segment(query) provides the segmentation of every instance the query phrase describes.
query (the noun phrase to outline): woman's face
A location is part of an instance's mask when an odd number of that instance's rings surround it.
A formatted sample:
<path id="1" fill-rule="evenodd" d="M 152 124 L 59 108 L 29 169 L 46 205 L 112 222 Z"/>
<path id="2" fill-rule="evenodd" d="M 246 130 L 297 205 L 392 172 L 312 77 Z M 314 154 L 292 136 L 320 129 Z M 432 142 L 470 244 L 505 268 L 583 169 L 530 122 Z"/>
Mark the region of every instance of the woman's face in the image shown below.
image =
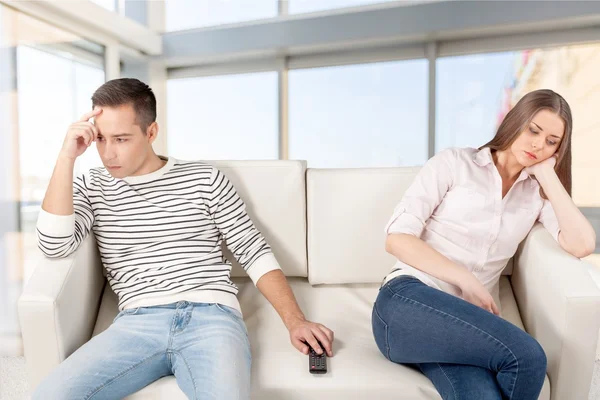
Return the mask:
<path id="1" fill-rule="evenodd" d="M 554 113 L 548 110 L 540 110 L 533 118 L 529 124 L 513 143 L 511 147 L 511 151 L 519 163 L 524 167 L 528 167 L 543 161 L 551 157 L 557 152 L 564 135 L 564 123 L 560 117 Z"/>

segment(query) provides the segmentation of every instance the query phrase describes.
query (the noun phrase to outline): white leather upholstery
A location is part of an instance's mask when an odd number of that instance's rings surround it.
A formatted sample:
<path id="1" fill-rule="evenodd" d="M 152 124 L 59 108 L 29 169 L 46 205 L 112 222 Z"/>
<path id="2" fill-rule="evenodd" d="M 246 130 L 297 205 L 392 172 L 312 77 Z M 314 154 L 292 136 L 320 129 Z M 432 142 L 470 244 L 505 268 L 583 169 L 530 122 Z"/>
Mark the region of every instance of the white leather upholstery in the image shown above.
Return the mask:
<path id="1" fill-rule="evenodd" d="M 582 261 L 564 252 L 547 231 L 538 223 L 520 247 L 515 258 L 515 270 L 512 277 L 515 295 L 527 331 L 539 341 L 548 356 L 548 372 L 553 390 L 553 399 L 587 399 L 592 377 L 600 327 L 600 289 L 589 273 L 590 268 Z"/>
<path id="2" fill-rule="evenodd" d="M 233 184 L 246 205 L 248 214 L 270 245 L 286 276 L 307 277 L 306 224 L 306 204 L 305 185 L 306 163 L 302 161 L 215 161 L 210 163 L 221 170 Z M 247 277 L 247 275 L 227 249 L 226 256 L 233 264 L 232 277 Z"/>
<path id="3" fill-rule="evenodd" d="M 333 358 L 328 359 L 329 373 L 323 376 L 312 376 L 308 371 L 307 358 L 290 345 L 287 332 L 278 315 L 249 279 L 235 280 L 240 289 L 239 296 L 251 340 L 253 363 L 253 399 L 263 399 L 300 400 L 312 395 L 330 400 L 365 399 L 436 399 L 440 398 L 431 382 L 420 373 L 409 368 L 391 363 L 382 356 L 374 343 L 371 328 L 371 310 L 379 288 L 379 284 L 329 285 L 311 286 L 305 279 L 291 278 L 290 283 L 303 310 L 312 318 L 325 324 L 335 331 L 336 337 Z M 500 296 L 504 317 L 519 327 L 523 327 L 508 277 L 502 277 Z M 117 303 L 115 294 L 106 287 L 95 335 L 107 328 L 117 314 Z M 153 387 L 174 398 L 181 393 L 175 381 L 170 377 L 161 379 L 127 399 L 142 399 L 142 393 L 154 393 Z M 550 384 L 547 378 L 541 399 L 550 400 Z"/>
<path id="4" fill-rule="evenodd" d="M 380 283 L 393 266 L 395 258 L 384 251 L 385 236 L 384 228 L 405 191 L 413 180 L 419 168 L 379 168 L 375 169 L 311 169 L 307 171 L 308 242 L 309 254 L 309 283 L 314 284 Z"/>
<path id="5" fill-rule="evenodd" d="M 77 252 L 69 257 L 61 259 L 47 259 L 41 258 L 41 262 L 37 267 L 24 289 L 18 303 L 18 311 L 24 347 L 24 352 L 28 367 L 30 385 L 34 387 L 54 368 L 89 339 L 96 321 L 100 298 L 105 280 L 102 275 L 102 267 L 95 240 L 91 234 L 81 245 Z"/>
<path id="6" fill-rule="evenodd" d="M 305 199 L 302 180 L 303 163 L 275 162 L 239 162 L 218 164 L 237 187 L 258 227 L 264 233 L 287 274 L 301 276 L 289 279 L 295 295 L 308 318 L 324 323 L 335 331 L 335 356 L 329 360 L 329 372 L 322 376 L 309 375 L 307 358 L 292 347 L 287 331 L 277 314 L 248 278 L 235 278 L 240 289 L 239 298 L 250 336 L 253 358 L 253 399 L 303 399 L 311 395 L 329 399 L 440 399 L 434 387 L 423 375 L 406 367 L 390 363 L 377 350 L 371 331 L 371 308 L 381 280 L 394 262 L 383 250 L 383 225 L 417 169 L 330 170 L 308 170 L 308 201 L 305 216 Z M 541 227 L 536 227 L 521 247 L 513 265 L 513 277 L 502 277 L 500 298 L 504 317 L 529 332 L 540 341 L 549 358 L 548 376 L 541 399 L 587 399 L 600 324 L 600 290 L 594 284 L 584 264 L 563 252 Z M 30 382 L 33 387 L 57 365 L 85 342 L 108 327 L 117 312 L 116 296 L 105 284 L 93 238 L 88 238 L 74 256 L 61 260 L 46 260 L 36 269 L 19 302 L 19 310 Z M 184 399 L 173 377 L 165 377 L 127 399 Z M 308 221 L 308 282 L 305 243 L 307 231 L 305 217 Z M 398 188 L 389 189 L 389 181 L 397 182 Z M 365 196 L 365 185 L 373 194 Z"/>

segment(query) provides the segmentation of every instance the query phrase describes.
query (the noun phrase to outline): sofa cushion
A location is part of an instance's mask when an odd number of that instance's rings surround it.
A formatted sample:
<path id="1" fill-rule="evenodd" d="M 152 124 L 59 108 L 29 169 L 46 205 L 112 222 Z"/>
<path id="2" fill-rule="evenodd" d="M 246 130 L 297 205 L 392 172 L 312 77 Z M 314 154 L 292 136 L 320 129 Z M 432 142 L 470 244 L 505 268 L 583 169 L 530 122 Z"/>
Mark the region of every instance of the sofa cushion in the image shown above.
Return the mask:
<path id="1" fill-rule="evenodd" d="M 306 163 L 302 161 L 277 161 L 212 161 L 208 162 L 223 172 L 232 183 L 247 206 L 247 212 L 267 241 L 270 245 L 286 276 L 307 277 L 306 218 L 306 198 L 305 191 Z M 241 268 L 229 251 L 225 248 L 224 254 L 233 265 L 231 277 L 246 277 L 247 275 Z"/>
<path id="2" fill-rule="evenodd" d="M 308 371 L 308 359 L 291 346 L 288 333 L 276 312 L 248 278 L 234 281 L 240 287 L 239 296 L 251 342 L 253 360 L 252 365 L 253 399 L 266 399 L 299 400 L 311 395 L 330 400 L 370 399 L 436 399 L 440 398 L 431 382 L 419 372 L 404 366 L 394 364 L 385 359 L 376 347 L 371 330 L 371 310 L 379 288 L 379 284 L 326 285 L 312 286 L 305 279 L 293 278 L 289 280 L 300 305 L 309 319 L 325 324 L 335 332 L 334 357 L 328 360 L 328 374 L 313 376 Z M 127 399 L 148 399 L 160 392 L 168 399 L 184 399 L 173 377 L 164 377 Z M 519 327 L 523 327 L 508 278 L 502 276 L 500 290 L 503 317 Z M 106 287 L 94 335 L 107 328 L 117 313 L 116 300 L 111 290 Z M 547 378 L 540 399 L 548 400 L 550 396 L 549 382 Z"/>
<path id="3" fill-rule="evenodd" d="M 395 263 L 394 257 L 384 251 L 384 228 L 398 203 L 418 172 L 420 168 L 372 168 L 370 169 L 310 169 L 307 173 L 308 243 L 309 253 L 309 282 L 314 284 L 380 283 Z"/>

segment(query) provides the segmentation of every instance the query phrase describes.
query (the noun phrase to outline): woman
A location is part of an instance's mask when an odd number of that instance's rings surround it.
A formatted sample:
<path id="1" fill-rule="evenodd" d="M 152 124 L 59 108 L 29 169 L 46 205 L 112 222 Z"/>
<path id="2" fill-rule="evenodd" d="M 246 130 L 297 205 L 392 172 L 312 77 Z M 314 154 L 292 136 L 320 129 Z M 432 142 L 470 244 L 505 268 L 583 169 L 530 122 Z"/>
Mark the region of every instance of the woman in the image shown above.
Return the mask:
<path id="1" fill-rule="evenodd" d="M 502 271 L 536 221 L 541 222 L 563 249 L 577 257 L 589 256 L 595 246 L 595 231 L 571 199 L 571 144 L 572 120 L 570 108 L 561 96 L 550 90 L 538 90 L 525 95 L 506 116 L 492 141 L 478 149 L 448 149 L 440 152 L 425 164 L 395 210 L 386 228 L 386 250 L 399 260 L 386 278 L 377 297 L 372 316 L 373 333 L 378 347 L 388 360 L 417 367 L 429 378 L 444 399 L 504 399 L 533 400 L 539 397 L 546 371 L 546 357 L 542 348 L 530 335 L 500 317 L 498 281 Z"/>

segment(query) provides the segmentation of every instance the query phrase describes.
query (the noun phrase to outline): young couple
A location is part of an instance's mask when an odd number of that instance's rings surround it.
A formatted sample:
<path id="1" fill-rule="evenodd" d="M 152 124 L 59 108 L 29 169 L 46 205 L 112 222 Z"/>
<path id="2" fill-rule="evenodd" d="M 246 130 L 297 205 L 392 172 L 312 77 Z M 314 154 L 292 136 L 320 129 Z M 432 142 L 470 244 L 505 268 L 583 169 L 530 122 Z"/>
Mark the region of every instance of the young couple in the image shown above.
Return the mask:
<path id="1" fill-rule="evenodd" d="M 224 240 L 246 272 L 281 317 L 297 350 L 307 355 L 310 346 L 331 356 L 334 334 L 328 327 L 306 320 L 270 248 L 245 211 L 245 205 L 228 179 L 217 169 L 202 162 L 182 161 L 157 155 L 151 147 L 158 134 L 155 96 L 149 86 L 135 79 L 116 79 L 103 84 L 92 96 L 93 110 L 69 127 L 44 200 L 37 226 L 39 246 L 47 257 L 66 257 L 93 231 L 110 286 L 119 298 L 119 313 L 108 329 L 93 338 L 60 364 L 36 389 L 33 399 L 114 399 L 126 397 L 165 375 L 174 375 L 181 390 L 191 399 L 250 399 L 250 347 L 229 265 L 220 249 Z M 387 360 L 416 367 L 430 378 L 444 399 L 537 399 L 545 376 L 546 362 L 543 350 L 533 338 L 499 316 L 497 286 L 502 269 L 538 219 L 566 251 L 580 258 L 592 252 L 595 244 L 595 231 L 570 199 L 571 113 L 565 100 L 553 91 L 543 90 L 527 94 L 504 119 L 495 138 L 480 149 L 450 149 L 442 151 L 426 163 L 398 205 L 386 229 L 386 249 L 399 260 L 385 280 L 374 305 L 372 322 L 375 342 Z M 105 168 L 95 168 L 73 180 L 74 163 L 94 141 Z"/>

